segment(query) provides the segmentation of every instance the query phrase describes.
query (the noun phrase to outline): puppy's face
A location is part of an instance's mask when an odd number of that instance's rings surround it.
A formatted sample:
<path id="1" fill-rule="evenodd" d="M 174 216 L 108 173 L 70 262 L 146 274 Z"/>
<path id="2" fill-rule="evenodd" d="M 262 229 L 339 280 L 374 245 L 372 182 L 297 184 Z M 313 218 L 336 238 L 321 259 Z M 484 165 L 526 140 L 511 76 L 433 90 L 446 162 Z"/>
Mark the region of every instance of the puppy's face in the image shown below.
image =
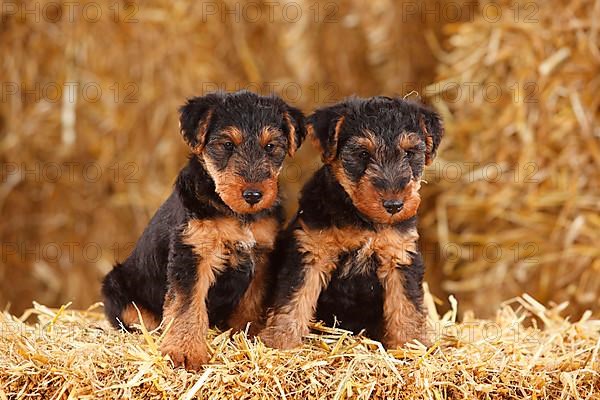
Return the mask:
<path id="1" fill-rule="evenodd" d="M 199 158 L 214 181 L 216 191 L 224 202 L 236 213 L 245 214 L 255 213 L 272 207 L 278 196 L 278 176 L 287 153 L 292 155 L 303 140 L 305 133 L 303 117 L 300 111 L 288 105 L 277 97 L 262 97 L 249 92 L 240 92 L 231 94 L 213 94 L 203 97 L 190 99 L 181 110 L 181 125 L 182 133 L 194 154 Z"/>
<path id="2" fill-rule="evenodd" d="M 354 99 L 328 108 L 317 110 L 310 120 L 313 135 L 322 151 L 324 163 L 329 164 L 336 178 L 347 193 L 355 206 L 364 216 L 377 223 L 386 224 L 396 223 L 415 216 L 420 203 L 419 189 L 424 166 L 432 161 L 442 135 L 442 128 L 439 118 L 434 112 L 419 105 L 399 99 L 376 97 L 368 100 Z"/>

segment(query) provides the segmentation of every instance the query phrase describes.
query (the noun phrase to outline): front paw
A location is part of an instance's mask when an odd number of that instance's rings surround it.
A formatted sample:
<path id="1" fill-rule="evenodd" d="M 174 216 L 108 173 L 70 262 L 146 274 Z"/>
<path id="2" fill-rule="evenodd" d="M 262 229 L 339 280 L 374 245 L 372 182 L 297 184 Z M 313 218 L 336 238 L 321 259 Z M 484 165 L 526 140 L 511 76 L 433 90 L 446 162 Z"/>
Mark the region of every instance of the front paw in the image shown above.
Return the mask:
<path id="1" fill-rule="evenodd" d="M 386 348 L 391 349 L 399 349 L 403 348 L 406 344 L 417 340 L 421 343 L 427 348 L 431 347 L 432 343 L 426 334 L 420 332 L 416 332 L 410 335 L 399 335 L 389 336 L 384 339 L 384 343 Z"/>
<path id="2" fill-rule="evenodd" d="M 302 345 L 302 336 L 300 332 L 292 327 L 269 326 L 264 329 L 258 335 L 265 345 L 270 347 L 284 350 L 299 347 Z"/>
<path id="3" fill-rule="evenodd" d="M 199 343 L 193 343 L 182 340 L 178 341 L 169 340 L 164 342 L 161 346 L 161 352 L 165 355 L 169 355 L 175 367 L 183 367 L 188 370 L 192 370 L 196 371 L 200 370 L 203 365 L 208 363 L 210 359 L 207 347 L 203 342 Z"/>

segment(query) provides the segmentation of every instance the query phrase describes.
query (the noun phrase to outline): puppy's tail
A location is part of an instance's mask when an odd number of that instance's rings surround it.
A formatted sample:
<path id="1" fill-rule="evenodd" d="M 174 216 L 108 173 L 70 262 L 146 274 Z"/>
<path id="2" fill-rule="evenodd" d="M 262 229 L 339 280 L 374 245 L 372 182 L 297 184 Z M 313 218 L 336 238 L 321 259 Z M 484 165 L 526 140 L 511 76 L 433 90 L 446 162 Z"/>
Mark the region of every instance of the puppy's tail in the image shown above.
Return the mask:
<path id="1" fill-rule="evenodd" d="M 125 308 L 131 301 L 128 295 L 128 291 L 124 283 L 122 273 L 123 266 L 121 264 L 117 264 L 104 279 L 102 285 L 102 293 L 105 313 L 110 323 L 116 328 L 125 327 L 123 328 L 128 328 L 122 319 L 122 313 Z"/>
<path id="2" fill-rule="evenodd" d="M 133 330 L 133 324 L 140 324 L 139 314 L 141 316 L 147 330 L 154 330 L 160 323 L 159 317 L 150 311 L 138 304 L 134 307 L 135 299 L 131 298 L 130 291 L 126 284 L 126 277 L 124 273 L 124 269 L 121 264 L 117 264 L 109 274 L 104 278 L 102 285 L 102 293 L 105 313 L 110 323 L 117 329 Z"/>

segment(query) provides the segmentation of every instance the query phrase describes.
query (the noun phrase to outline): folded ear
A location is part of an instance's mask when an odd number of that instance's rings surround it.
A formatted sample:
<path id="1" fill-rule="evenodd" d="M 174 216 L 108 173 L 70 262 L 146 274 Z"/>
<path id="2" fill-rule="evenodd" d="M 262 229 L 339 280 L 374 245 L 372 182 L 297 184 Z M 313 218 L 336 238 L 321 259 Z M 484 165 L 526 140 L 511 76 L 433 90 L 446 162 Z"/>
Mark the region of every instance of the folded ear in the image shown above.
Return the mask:
<path id="1" fill-rule="evenodd" d="M 288 105 L 283 117 L 283 123 L 282 128 L 288 139 L 288 155 L 293 156 L 298 148 L 300 147 L 306 135 L 305 116 L 299 109 Z"/>
<path id="2" fill-rule="evenodd" d="M 320 149 L 322 157 L 324 163 L 328 163 L 334 160 L 337 154 L 337 150 L 340 133 L 344 122 L 343 108 L 338 105 L 327 107 L 316 110 L 308 119 L 308 132 L 315 145 Z"/>
<path id="3" fill-rule="evenodd" d="M 221 94 L 215 93 L 200 97 L 194 97 L 187 100 L 186 104 L 179 109 L 180 117 L 180 132 L 193 153 L 197 154 L 201 153 L 206 142 L 206 138 L 209 128 L 214 108 L 221 100 Z"/>
<path id="4" fill-rule="evenodd" d="M 434 111 L 426 107 L 422 106 L 420 107 L 419 124 L 420 128 L 425 140 L 426 146 L 426 160 L 425 158 L 426 165 L 430 165 L 435 157 L 436 153 L 444 132 L 443 124 L 439 115 Z"/>

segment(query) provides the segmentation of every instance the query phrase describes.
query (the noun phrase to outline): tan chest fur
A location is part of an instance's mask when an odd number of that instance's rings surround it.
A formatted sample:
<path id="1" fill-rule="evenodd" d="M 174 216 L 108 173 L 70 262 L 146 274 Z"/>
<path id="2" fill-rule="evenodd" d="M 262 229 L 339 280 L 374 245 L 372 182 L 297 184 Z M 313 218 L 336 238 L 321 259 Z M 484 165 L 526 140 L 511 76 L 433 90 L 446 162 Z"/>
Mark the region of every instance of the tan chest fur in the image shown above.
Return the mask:
<path id="1" fill-rule="evenodd" d="M 379 263 L 378 275 L 382 278 L 399 266 L 412 264 L 411 254 L 416 252 L 418 236 L 416 229 L 403 232 L 390 228 L 383 228 L 376 231 L 371 231 L 354 228 L 331 228 L 323 230 L 310 230 L 301 221 L 302 229 L 296 231 L 295 235 L 301 252 L 305 253 L 305 261 L 314 266 L 322 273 L 322 278 L 326 280 L 329 275 L 336 267 L 336 263 L 341 253 L 345 252 L 356 251 L 356 259 L 354 265 L 365 266 L 369 265 L 368 260 L 375 255 Z M 350 271 L 342 271 L 342 273 L 360 273 L 365 271 L 356 270 Z"/>
<path id="2" fill-rule="evenodd" d="M 225 217 L 211 220 L 190 220 L 182 235 L 184 243 L 192 246 L 194 253 L 207 261 L 212 268 L 218 271 L 223 270 L 227 264 L 236 265 L 235 259 L 237 251 L 253 253 L 257 251 L 267 251 L 273 248 L 275 237 L 277 233 L 278 225 L 274 218 L 266 218 L 246 224 L 234 218 Z"/>

